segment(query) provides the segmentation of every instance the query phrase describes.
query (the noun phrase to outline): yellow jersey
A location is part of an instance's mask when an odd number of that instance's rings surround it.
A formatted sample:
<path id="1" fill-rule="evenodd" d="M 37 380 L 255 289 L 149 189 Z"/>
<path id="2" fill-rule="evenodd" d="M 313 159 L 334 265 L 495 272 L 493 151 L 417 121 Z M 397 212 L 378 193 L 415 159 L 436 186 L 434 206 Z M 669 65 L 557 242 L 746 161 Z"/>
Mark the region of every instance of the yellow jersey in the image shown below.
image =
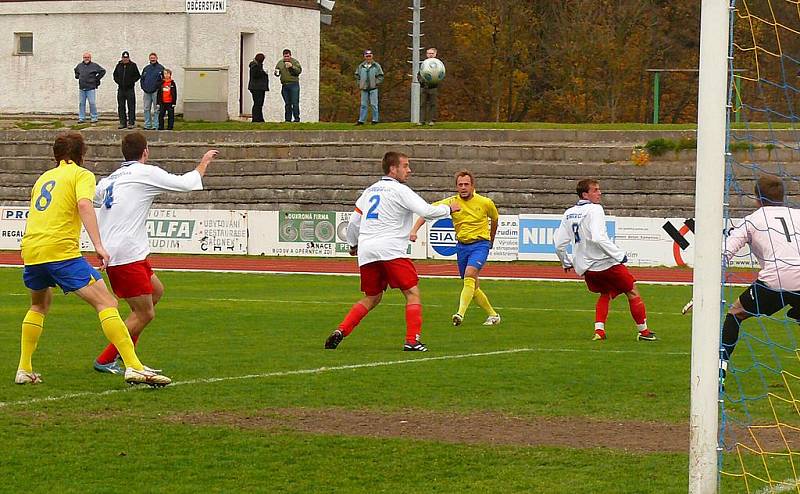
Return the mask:
<path id="1" fill-rule="evenodd" d="M 434 203 L 434 205 L 443 204 L 448 204 L 455 202 L 459 204 L 461 210 L 451 215 L 456 233 L 457 240 L 462 243 L 471 243 L 480 240 L 491 240 L 490 227 L 489 219 L 496 223 L 498 220 L 498 212 L 496 207 L 492 200 L 473 192 L 473 196 L 468 200 L 464 200 L 458 195 L 452 196 Z"/>
<path id="2" fill-rule="evenodd" d="M 25 266 L 72 259 L 80 256 L 80 242 L 81 222 L 76 203 L 81 199 L 92 201 L 95 189 L 95 177 L 93 173 L 71 161 L 61 161 L 57 167 L 47 171 L 38 178 L 33 188 L 25 232 L 21 244 L 22 255 Z"/>

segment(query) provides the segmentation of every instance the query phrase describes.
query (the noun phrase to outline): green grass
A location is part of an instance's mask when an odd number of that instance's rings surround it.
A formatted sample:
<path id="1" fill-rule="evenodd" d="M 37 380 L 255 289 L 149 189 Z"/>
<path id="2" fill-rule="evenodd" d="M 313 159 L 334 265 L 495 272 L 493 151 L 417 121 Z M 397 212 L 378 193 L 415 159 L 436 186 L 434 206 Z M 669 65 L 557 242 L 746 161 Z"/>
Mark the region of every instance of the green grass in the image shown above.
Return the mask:
<path id="1" fill-rule="evenodd" d="M 145 364 L 161 367 L 179 384 L 159 390 L 129 390 L 119 377 L 94 373 L 90 364 L 105 342 L 91 309 L 73 296 L 56 295 L 33 365 L 46 381 L 41 386 L 16 386 L 11 383 L 19 352 L 19 325 L 29 303 L 17 269 L 0 269 L 0 362 L 5 362 L 0 392 L 0 438 L 5 453 L 0 468 L 6 490 L 36 492 L 104 492 L 129 487 L 138 492 L 551 492 L 677 493 L 687 491 L 687 455 L 682 453 L 640 453 L 602 448 L 574 449 L 565 447 L 443 443 L 425 437 L 425 431 L 392 439 L 298 432 L 290 428 L 265 428 L 186 421 L 191 414 L 228 414 L 247 418 L 271 409 L 290 408 L 386 412 L 414 410 L 464 414 L 492 412 L 521 418 L 554 417 L 649 421 L 686 425 L 688 416 L 690 321 L 678 313 L 692 292 L 689 286 L 639 286 L 648 307 L 648 321 L 661 339 L 655 344 L 637 342 L 625 300 L 614 300 L 608 326 L 608 341 L 591 342 L 595 298 L 579 283 L 483 280 L 482 286 L 504 318 L 500 327 L 485 328 L 481 309 L 472 307 L 460 329 L 449 324 L 461 283 L 453 279 L 423 279 L 424 322 L 423 339 L 432 350 L 425 355 L 400 352 L 404 330 L 402 295 L 393 290 L 336 351 L 322 350 L 322 342 L 358 297 L 358 278 L 334 276 L 258 275 L 159 272 L 167 290 L 156 319 L 143 335 L 138 351 Z M 512 350 L 520 352 L 343 369 L 348 366 Z"/>

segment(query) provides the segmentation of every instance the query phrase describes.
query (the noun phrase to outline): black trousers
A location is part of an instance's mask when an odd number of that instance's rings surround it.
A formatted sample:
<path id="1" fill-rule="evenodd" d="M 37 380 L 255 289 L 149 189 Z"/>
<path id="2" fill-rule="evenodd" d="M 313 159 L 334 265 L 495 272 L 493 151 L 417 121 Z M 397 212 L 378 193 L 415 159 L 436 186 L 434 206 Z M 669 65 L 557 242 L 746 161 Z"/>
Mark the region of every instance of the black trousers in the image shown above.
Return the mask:
<path id="1" fill-rule="evenodd" d="M 253 99 L 252 116 L 252 122 L 264 122 L 263 111 L 263 106 L 265 99 L 265 90 L 250 90 Z"/>
<path id="2" fill-rule="evenodd" d="M 121 126 L 130 125 L 135 125 L 135 119 L 136 106 L 135 99 L 135 87 L 133 87 L 128 89 L 118 88 L 117 98 L 118 102 L 118 107 L 119 121 Z"/>
<path id="3" fill-rule="evenodd" d="M 174 122 L 174 113 L 175 103 L 160 103 L 159 119 L 159 130 L 164 130 L 165 128 L 164 123 L 165 115 L 167 115 L 168 119 L 166 130 L 173 130 Z"/>

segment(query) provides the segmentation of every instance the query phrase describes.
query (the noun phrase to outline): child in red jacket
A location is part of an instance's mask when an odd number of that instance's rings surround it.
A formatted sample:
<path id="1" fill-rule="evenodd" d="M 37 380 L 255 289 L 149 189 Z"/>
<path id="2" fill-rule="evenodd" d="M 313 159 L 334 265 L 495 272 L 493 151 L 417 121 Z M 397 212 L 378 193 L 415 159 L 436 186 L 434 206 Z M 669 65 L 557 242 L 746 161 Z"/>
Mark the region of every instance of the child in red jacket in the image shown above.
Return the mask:
<path id="1" fill-rule="evenodd" d="M 168 69 L 164 69 L 163 81 L 158 92 L 157 100 L 160 108 L 159 115 L 159 130 L 165 130 L 164 121 L 165 113 L 168 117 L 168 121 L 167 130 L 173 130 L 174 122 L 174 110 L 177 99 L 177 88 L 175 83 L 172 79 L 172 71 Z"/>

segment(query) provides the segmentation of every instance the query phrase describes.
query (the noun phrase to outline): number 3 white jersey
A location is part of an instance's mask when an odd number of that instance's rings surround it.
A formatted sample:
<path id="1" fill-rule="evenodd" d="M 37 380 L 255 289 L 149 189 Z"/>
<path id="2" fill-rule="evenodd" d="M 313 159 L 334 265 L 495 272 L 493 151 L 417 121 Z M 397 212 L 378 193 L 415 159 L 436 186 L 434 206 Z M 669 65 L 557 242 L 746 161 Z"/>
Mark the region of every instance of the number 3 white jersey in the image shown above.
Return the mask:
<path id="1" fill-rule="evenodd" d="M 409 236 L 413 223 L 413 215 L 416 214 L 429 220 L 439 219 L 450 215 L 450 207 L 446 204 L 435 206 L 429 204 L 407 186 L 390 177 L 384 177 L 365 190 L 356 202 L 355 212 L 351 217 L 347 232 L 347 240 L 351 246 L 358 245 L 358 261 L 360 266 L 377 261 L 389 260 L 408 257 Z"/>
<path id="2" fill-rule="evenodd" d="M 576 205 L 566 210 L 564 214 L 560 225 L 554 236 L 554 244 L 557 255 L 565 268 L 573 267 L 578 275 L 582 275 L 587 271 L 602 271 L 622 262 L 625 256 L 625 252 L 613 243 L 608 237 L 604 210 L 600 204 L 595 204 L 587 200 L 580 200 Z M 573 251 L 571 256 L 565 249 L 572 243 Z"/>
<path id="3" fill-rule="evenodd" d="M 731 231 L 724 244 L 724 257 L 728 263 L 745 244 L 749 244 L 752 255 L 756 258 L 761 268 L 757 277 L 771 288 L 792 291 L 800 291 L 800 240 L 797 229 L 800 228 L 800 210 L 783 206 L 764 206 L 747 216 L 743 224 Z"/>
<path id="4" fill-rule="evenodd" d="M 150 252 L 146 226 L 146 222 L 152 202 L 159 194 L 169 191 L 184 191 L 203 190 L 202 177 L 196 170 L 180 175 L 174 175 L 156 166 L 144 164 L 137 161 L 124 162 L 123 164 L 109 176 L 101 180 L 96 187 L 94 200 L 95 206 L 100 208 L 97 214 L 101 238 L 104 245 L 110 256 L 109 266 L 121 265 L 145 259 Z"/>

